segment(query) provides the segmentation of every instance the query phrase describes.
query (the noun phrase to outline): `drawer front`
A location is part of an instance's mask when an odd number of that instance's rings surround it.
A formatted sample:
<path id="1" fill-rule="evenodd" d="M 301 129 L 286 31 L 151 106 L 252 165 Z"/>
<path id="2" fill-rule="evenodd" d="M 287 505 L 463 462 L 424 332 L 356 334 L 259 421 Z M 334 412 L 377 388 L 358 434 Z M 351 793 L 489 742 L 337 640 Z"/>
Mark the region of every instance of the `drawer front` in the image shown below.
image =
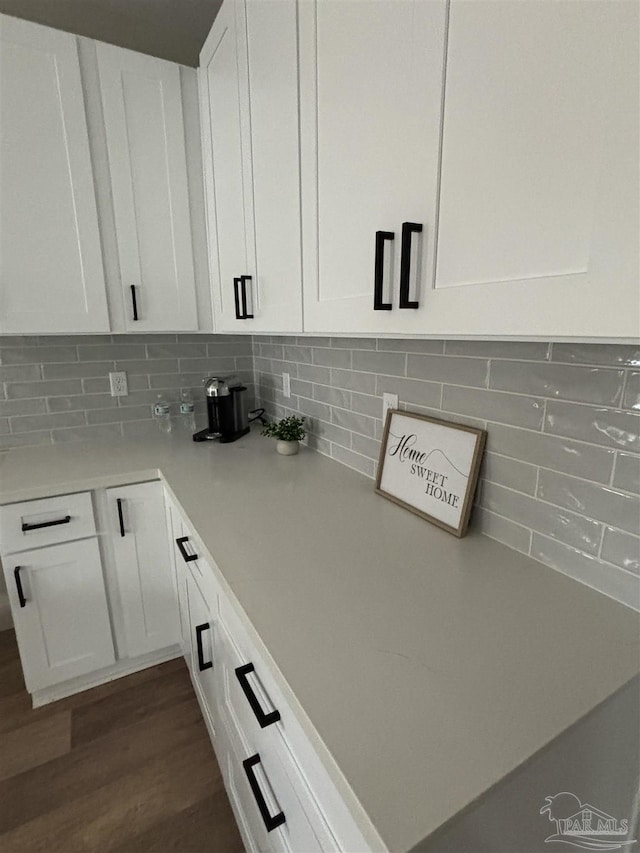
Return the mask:
<path id="1" fill-rule="evenodd" d="M 188 525 L 182 520 L 180 534 L 174 541 L 176 565 L 178 574 L 188 571 L 195 580 L 213 615 L 217 614 L 218 608 L 218 598 L 219 588 L 213 571 L 204 557 L 202 546 L 199 540 L 192 532 Z"/>
<path id="2" fill-rule="evenodd" d="M 277 849 L 300 851 L 322 850 L 333 851 L 339 847 L 283 736 L 282 719 L 287 717 L 286 709 L 280 702 L 280 707 L 275 706 L 260 677 L 266 670 L 254 652 L 247 663 L 231 637 L 222 617 L 216 623 L 216 644 L 218 651 L 218 686 L 220 713 L 228 721 L 231 731 L 235 733 L 234 751 L 260 755 L 261 761 L 256 767 L 256 774 L 266 774 L 274 794 L 284 810 L 284 803 L 288 808 L 287 822 L 279 830 Z"/>
<path id="3" fill-rule="evenodd" d="M 7 505 L 0 507 L 0 544 L 5 554 L 83 538 L 95 535 L 96 531 L 91 492 L 78 493 Z"/>
<path id="4" fill-rule="evenodd" d="M 322 844 L 310 820 L 277 752 L 265 745 L 263 736 L 254 737 L 239 728 L 238 720 L 232 709 L 225 705 L 222 711 L 222 723 L 229 741 L 228 762 L 228 784 L 236 806 L 242 817 L 240 822 L 250 836 L 252 849 L 282 851 L 284 853 L 322 853 L 338 849 L 333 839 L 326 846 Z"/>

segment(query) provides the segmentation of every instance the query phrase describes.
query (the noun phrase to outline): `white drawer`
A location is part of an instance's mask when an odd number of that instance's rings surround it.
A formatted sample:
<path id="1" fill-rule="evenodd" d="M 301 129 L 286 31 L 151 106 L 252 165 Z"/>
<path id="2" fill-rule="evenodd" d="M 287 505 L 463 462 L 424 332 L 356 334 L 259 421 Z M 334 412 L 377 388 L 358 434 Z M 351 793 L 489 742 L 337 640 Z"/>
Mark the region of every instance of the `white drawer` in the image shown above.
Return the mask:
<path id="1" fill-rule="evenodd" d="M 267 850 L 289 853 L 333 853 L 337 848 L 335 841 L 329 834 L 321 840 L 305 809 L 300 795 L 305 793 L 294 786 L 278 751 L 265 745 L 264 740 L 259 736 L 255 738 L 240 730 L 233 710 L 225 706 L 221 721 L 230 745 L 228 756 L 229 765 L 228 774 L 237 811 L 241 812 L 241 823 L 250 836 L 251 842 L 250 846 L 261 851 Z"/>
<path id="2" fill-rule="evenodd" d="M 0 545 L 5 554 L 78 539 L 95 535 L 96 531 L 91 492 L 84 492 L 7 505 L 0 507 Z"/>
<path id="3" fill-rule="evenodd" d="M 257 753 L 262 759 L 256 767 L 256 773 L 267 775 L 272 791 L 284 810 L 284 803 L 288 808 L 287 822 L 280 830 L 282 844 L 275 845 L 277 849 L 297 851 L 335 851 L 339 847 L 315 798 L 291 753 L 283 734 L 284 726 L 289 730 L 292 724 L 291 713 L 279 698 L 277 708 L 263 681 L 265 668 L 254 649 L 250 649 L 248 638 L 244 637 L 244 651 L 251 656 L 248 661 L 236 646 L 222 615 L 216 626 L 216 643 L 218 667 L 222 670 L 218 675 L 220 715 L 229 721 L 229 727 L 235 736 L 234 751 L 245 750 L 242 759 Z"/>
<path id="4" fill-rule="evenodd" d="M 177 537 L 174 543 L 176 557 L 176 568 L 178 572 L 189 571 L 197 584 L 213 616 L 218 613 L 218 600 L 219 588 L 213 570 L 202 555 L 203 548 L 199 540 L 193 533 L 187 524 L 182 519 L 181 528 L 181 535 Z"/>

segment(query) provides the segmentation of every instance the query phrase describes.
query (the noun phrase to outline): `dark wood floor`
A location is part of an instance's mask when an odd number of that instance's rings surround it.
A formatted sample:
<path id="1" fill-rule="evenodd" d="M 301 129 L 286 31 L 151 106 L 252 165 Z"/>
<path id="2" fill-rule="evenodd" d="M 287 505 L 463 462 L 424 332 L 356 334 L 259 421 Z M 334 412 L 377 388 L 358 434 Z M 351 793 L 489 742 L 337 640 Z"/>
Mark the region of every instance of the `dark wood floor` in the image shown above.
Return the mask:
<path id="1" fill-rule="evenodd" d="M 24 687 L 13 631 L 0 632 L 0 850 L 4 853 L 100 853 L 104 851 L 174 853 L 240 853 L 243 848 L 208 736 L 183 660 L 171 661 L 35 710 Z"/>

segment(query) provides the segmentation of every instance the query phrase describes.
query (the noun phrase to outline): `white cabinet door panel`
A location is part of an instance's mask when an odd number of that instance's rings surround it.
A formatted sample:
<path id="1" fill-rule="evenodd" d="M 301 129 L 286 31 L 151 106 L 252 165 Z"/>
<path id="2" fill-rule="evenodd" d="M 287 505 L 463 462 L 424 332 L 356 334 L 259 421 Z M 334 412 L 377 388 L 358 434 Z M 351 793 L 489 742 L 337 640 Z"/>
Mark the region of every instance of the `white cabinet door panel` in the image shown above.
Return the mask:
<path id="1" fill-rule="evenodd" d="M 295 0 L 227 0 L 218 15 L 200 56 L 201 109 L 215 323 L 216 331 L 251 332 L 290 332 L 302 330 L 299 144 L 298 134 L 297 21 Z M 248 276 L 245 285 L 249 318 L 237 317 L 234 278 Z"/>
<path id="2" fill-rule="evenodd" d="M 5 557 L 3 561 L 27 689 L 32 692 L 114 664 L 115 657 L 100 555 L 96 537 Z M 20 601 L 20 588 L 24 596 L 24 607 Z"/>
<path id="3" fill-rule="evenodd" d="M 180 75 L 179 65 L 109 45 L 98 43 L 97 49 L 113 194 L 126 331 L 198 330 L 193 255 Z M 131 290 L 132 284 L 135 288 L 138 319 L 134 320 Z"/>
<path id="4" fill-rule="evenodd" d="M 0 333 L 109 332 L 109 326 L 102 255 L 76 37 L 72 35 L 0 15 L 0 123 L 2 128 L 0 158 Z"/>
<path id="5" fill-rule="evenodd" d="M 451 1 L 449 22 L 435 290 L 431 296 L 424 331 L 459 334 L 630 337 L 640 334 L 640 290 L 638 284 L 638 5 L 597 0 L 589 3 L 493 0 L 489 2 Z"/>
<path id="6" fill-rule="evenodd" d="M 180 624 L 174 572 L 171 564 L 163 490 L 159 481 L 107 490 L 107 500 L 121 603 L 127 639 L 128 656 L 133 657 L 180 643 Z"/>
<path id="7" fill-rule="evenodd" d="M 217 331 L 235 329 L 243 331 L 247 321 L 236 321 L 234 289 L 234 278 L 250 274 L 246 236 L 253 234 L 254 227 L 251 204 L 245 204 L 242 141 L 240 81 L 237 50 L 236 2 L 227 2 L 221 8 L 201 54 L 199 67 L 204 170 L 207 195 L 207 223 L 214 306 L 214 324 Z"/>
<path id="8" fill-rule="evenodd" d="M 300 5 L 301 166 L 302 186 L 305 332 L 420 332 L 423 311 L 398 309 L 401 231 L 403 222 L 421 223 L 423 231 L 417 243 L 417 259 L 422 269 L 421 284 L 412 299 L 424 298 L 424 281 L 430 281 L 433 268 L 446 3 L 439 0 L 386 0 L 365 4 L 358 2 L 323 3 L 310 1 Z M 394 242 L 388 245 L 384 301 L 393 303 L 393 311 L 373 311 L 375 244 L 377 230 L 396 233 Z"/>
<path id="9" fill-rule="evenodd" d="M 198 688 L 208 716 L 211 728 L 215 731 L 217 726 L 218 716 L 216 702 L 215 673 L 218 662 L 214 636 L 215 602 L 212 607 L 205 599 L 191 573 L 187 571 L 186 588 L 187 592 L 191 642 L 192 677 Z"/>

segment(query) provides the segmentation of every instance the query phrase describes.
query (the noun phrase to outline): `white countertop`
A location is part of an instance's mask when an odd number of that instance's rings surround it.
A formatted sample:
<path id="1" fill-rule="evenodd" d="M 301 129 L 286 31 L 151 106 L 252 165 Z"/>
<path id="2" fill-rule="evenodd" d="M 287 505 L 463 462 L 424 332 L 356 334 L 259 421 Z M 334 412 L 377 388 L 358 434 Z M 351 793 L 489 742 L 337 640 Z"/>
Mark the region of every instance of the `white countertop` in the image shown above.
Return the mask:
<path id="1" fill-rule="evenodd" d="M 252 435 L 231 445 L 195 444 L 181 436 L 103 443 L 85 443 L 12 450 L 0 460 L 0 504 L 163 477 L 266 649 L 279 682 L 373 847 L 378 834 L 390 851 L 405 851 L 426 837 L 629 680 L 639 670 L 640 636 L 638 614 L 574 581 L 477 533 L 460 540 L 374 494 L 372 481 L 320 455 L 303 450 L 298 457 L 278 457 L 271 441 Z"/>

